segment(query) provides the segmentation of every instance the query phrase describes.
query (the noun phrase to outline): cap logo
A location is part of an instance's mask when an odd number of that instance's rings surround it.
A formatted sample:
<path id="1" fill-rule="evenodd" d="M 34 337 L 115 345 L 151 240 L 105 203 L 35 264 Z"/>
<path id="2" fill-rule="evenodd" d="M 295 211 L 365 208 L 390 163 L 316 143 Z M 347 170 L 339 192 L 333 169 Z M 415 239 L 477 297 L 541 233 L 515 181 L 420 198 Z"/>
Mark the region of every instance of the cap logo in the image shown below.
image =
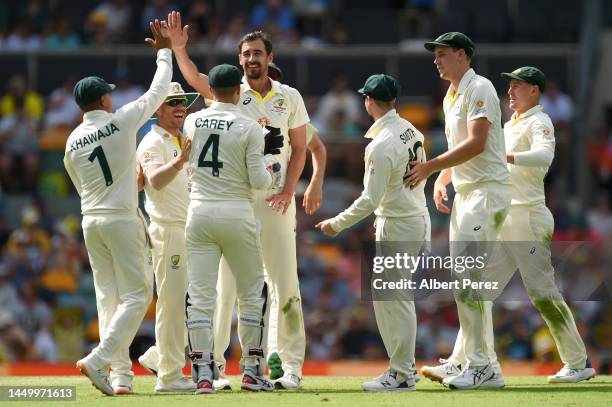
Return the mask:
<path id="1" fill-rule="evenodd" d="M 520 74 L 522 72 L 522 68 L 517 68 L 519 69 L 514 70 L 512 73 L 516 75 Z"/>

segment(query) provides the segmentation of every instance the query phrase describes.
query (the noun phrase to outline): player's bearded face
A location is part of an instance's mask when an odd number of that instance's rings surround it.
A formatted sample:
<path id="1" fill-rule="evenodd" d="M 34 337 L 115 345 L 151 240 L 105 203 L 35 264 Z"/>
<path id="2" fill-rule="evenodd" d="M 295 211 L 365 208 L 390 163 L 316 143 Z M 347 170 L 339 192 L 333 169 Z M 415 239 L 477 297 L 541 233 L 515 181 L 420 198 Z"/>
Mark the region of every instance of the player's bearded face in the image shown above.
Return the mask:
<path id="1" fill-rule="evenodd" d="M 268 65 L 272 60 L 272 55 L 267 53 L 263 41 L 259 40 L 251 42 L 247 42 L 243 44 L 239 58 L 242 67 L 248 79 L 258 79 L 268 74 Z"/>

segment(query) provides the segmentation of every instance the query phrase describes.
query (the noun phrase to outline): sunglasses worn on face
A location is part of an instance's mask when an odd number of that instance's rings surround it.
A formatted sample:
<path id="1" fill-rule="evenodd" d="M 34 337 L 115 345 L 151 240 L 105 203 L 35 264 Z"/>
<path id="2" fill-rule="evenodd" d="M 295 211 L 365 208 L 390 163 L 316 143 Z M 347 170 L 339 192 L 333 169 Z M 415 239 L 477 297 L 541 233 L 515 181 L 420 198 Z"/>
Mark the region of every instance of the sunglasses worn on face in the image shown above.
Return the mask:
<path id="1" fill-rule="evenodd" d="M 175 107 L 179 105 L 187 106 L 187 100 L 185 99 L 172 99 L 170 100 L 165 102 L 165 105 L 172 107 Z"/>

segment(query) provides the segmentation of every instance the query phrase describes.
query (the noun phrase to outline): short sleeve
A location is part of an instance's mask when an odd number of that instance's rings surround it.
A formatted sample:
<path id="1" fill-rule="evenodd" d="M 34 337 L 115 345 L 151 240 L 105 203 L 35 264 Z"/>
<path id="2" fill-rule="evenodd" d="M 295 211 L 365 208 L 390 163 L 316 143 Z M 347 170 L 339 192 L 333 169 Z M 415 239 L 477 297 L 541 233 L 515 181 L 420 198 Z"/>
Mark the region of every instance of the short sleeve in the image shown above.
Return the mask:
<path id="1" fill-rule="evenodd" d="M 154 136 L 151 132 L 144 137 L 144 138 L 138 147 L 137 152 L 137 159 L 145 173 L 148 169 L 165 164 L 163 156 L 163 146 L 158 142 L 152 140 Z"/>
<path id="2" fill-rule="evenodd" d="M 467 109 L 467 121 L 472 121 L 484 117 L 491 123 L 493 123 L 499 119 L 497 112 L 499 109 L 499 100 L 492 85 L 488 83 L 480 83 L 471 90 L 466 99 Z"/>
<path id="3" fill-rule="evenodd" d="M 289 125 L 289 129 L 292 129 L 300 127 L 306 124 L 310 121 L 303 99 L 301 95 L 296 89 L 290 88 L 291 96 L 291 110 L 288 123 Z"/>

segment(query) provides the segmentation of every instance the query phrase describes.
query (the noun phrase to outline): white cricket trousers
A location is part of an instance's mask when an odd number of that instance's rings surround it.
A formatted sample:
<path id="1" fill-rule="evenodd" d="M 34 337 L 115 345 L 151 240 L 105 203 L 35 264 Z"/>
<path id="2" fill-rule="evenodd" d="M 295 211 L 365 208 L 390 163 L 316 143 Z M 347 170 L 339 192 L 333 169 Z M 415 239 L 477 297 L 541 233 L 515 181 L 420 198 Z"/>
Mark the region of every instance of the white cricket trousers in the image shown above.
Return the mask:
<path id="1" fill-rule="evenodd" d="M 486 245 L 496 241 L 509 210 L 512 196 L 510 185 L 505 185 L 495 182 L 486 182 L 457 188 L 452 208 L 449 238 L 450 242 L 450 253 L 453 258 L 467 254 L 465 250 L 471 242 L 482 242 Z M 455 294 L 460 326 L 453 352 L 449 360 L 456 365 L 477 367 L 485 366 L 490 363 L 496 372 L 501 373 L 501 369 L 494 348 L 494 341 L 492 315 L 492 300 L 481 301 L 463 297 L 457 290 Z"/>
<path id="2" fill-rule="evenodd" d="M 110 365 L 114 376 L 133 376 L 132 363 L 129 357 L 129 347 L 144 317 L 146 310 L 152 299 L 153 276 L 146 264 L 146 234 L 144 220 L 136 212 L 132 215 L 87 215 L 83 217 L 82 225 L 86 247 L 93 273 L 101 341 L 88 357 L 96 370 Z"/>
<path id="3" fill-rule="evenodd" d="M 161 224 L 152 221 L 149 226 L 149 234 L 153 244 L 152 259 L 155 277 L 157 294 L 155 331 L 156 339 L 156 344 L 147 351 L 158 355 L 152 360 L 159 360 L 158 371 L 158 379 L 166 384 L 182 377 L 182 369 L 185 364 L 185 348 L 187 344 L 185 313 L 185 296 L 187 288 L 187 255 L 185 241 L 185 223 L 167 224 Z"/>
<path id="4" fill-rule="evenodd" d="M 269 291 L 270 305 L 268 321 L 268 353 L 277 352 L 281 358 L 283 371 L 302 377 L 302 367 L 305 355 L 306 339 L 297 271 L 296 246 L 296 213 L 295 198 L 291 202 L 285 215 L 270 208 L 266 199 L 279 191 L 254 191 L 255 196 L 254 211 L 259 222 L 264 264 Z M 215 341 L 216 347 L 215 360 L 219 366 L 225 366 L 225 359 L 223 354 L 229 345 L 232 318 L 236 295 L 234 275 L 228 268 L 226 262 L 222 261 L 218 286 L 219 295 L 215 317 Z"/>
<path id="5" fill-rule="evenodd" d="M 492 281 L 499 281 L 500 288 L 505 286 L 518 268 L 529 297 L 544 319 L 554 339 L 562 361 L 566 366 L 576 369 L 584 369 L 586 365 L 587 355 L 585 346 L 578 331 L 571 311 L 564 300 L 555 282 L 554 269 L 551 260 L 550 242 L 554 229 L 554 218 L 544 203 L 536 205 L 512 205 L 500 233 L 501 242 L 499 253 L 489 265 Z"/>
<path id="6" fill-rule="evenodd" d="M 261 374 L 265 368 L 265 352 L 266 332 L 263 317 L 264 309 L 267 305 L 267 297 L 264 287 L 264 273 L 260 241 L 256 231 L 255 219 L 251 203 L 244 201 L 205 202 L 192 202 L 189 207 L 186 232 L 186 244 L 188 256 L 187 324 L 191 357 L 196 365 L 208 365 L 213 359 L 213 352 L 217 345 L 213 340 L 213 320 L 215 312 L 217 292 L 217 280 L 221 256 L 225 257 L 236 281 L 239 318 L 238 330 L 242 348 L 242 364 L 246 367 L 258 367 Z"/>
<path id="7" fill-rule="evenodd" d="M 390 361 L 390 368 L 407 378 L 412 378 L 415 370 L 415 350 L 417 323 L 414 301 L 410 300 L 386 300 L 384 301 L 373 301 L 373 304 L 377 325 Z M 418 257 L 431 240 L 431 231 L 430 218 L 428 214 L 420 217 L 400 218 L 392 218 L 376 217 L 376 242 L 386 241 L 393 242 L 393 247 L 399 247 L 410 256 Z M 410 280 L 411 276 L 410 270 L 402 270 L 402 277 Z"/>

